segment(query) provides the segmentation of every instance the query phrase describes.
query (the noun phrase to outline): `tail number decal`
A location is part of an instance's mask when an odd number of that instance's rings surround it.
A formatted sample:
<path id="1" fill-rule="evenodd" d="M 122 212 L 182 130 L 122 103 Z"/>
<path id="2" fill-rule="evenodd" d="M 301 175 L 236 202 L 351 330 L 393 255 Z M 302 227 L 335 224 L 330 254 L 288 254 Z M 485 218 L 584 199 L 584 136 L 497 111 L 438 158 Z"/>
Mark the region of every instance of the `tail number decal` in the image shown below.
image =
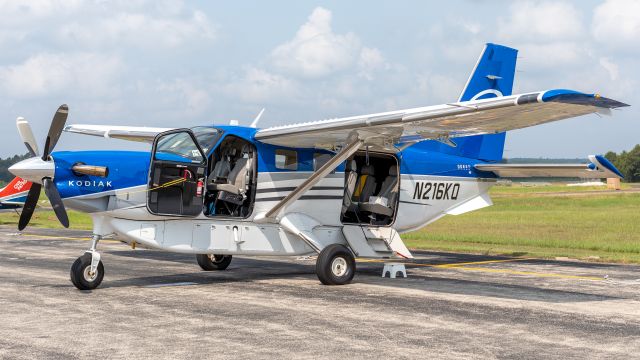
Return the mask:
<path id="1" fill-rule="evenodd" d="M 442 182 L 438 183 L 432 182 L 416 182 L 413 199 L 422 199 L 427 200 L 431 199 L 438 200 L 457 200 L 459 193 L 460 187 L 459 183 Z"/>

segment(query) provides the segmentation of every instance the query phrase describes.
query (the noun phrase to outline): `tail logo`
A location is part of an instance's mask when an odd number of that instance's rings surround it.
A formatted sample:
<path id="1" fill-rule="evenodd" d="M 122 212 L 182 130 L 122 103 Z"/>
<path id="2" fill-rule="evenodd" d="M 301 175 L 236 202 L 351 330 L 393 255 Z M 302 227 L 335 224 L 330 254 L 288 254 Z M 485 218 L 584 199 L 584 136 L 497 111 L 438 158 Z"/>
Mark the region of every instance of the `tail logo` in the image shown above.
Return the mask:
<path id="1" fill-rule="evenodd" d="M 471 101 L 476 100 L 485 95 L 489 94 L 493 94 L 497 97 L 501 97 L 503 96 L 502 92 L 496 89 L 487 89 L 478 93 L 471 98 Z"/>
<path id="2" fill-rule="evenodd" d="M 17 191 L 19 191 L 27 184 L 28 180 L 22 179 L 23 180 L 19 180 L 14 184 L 13 188 Z"/>

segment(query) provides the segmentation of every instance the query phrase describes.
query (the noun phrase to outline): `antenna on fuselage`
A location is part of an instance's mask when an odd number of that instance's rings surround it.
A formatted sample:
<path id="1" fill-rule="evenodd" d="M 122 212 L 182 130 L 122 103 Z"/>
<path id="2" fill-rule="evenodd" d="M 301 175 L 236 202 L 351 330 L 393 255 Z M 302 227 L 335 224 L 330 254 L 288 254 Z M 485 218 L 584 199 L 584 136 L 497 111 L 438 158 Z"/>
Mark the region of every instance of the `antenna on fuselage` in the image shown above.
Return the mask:
<path id="1" fill-rule="evenodd" d="M 265 108 L 262 108 L 262 109 L 255 118 L 249 127 L 256 128 L 257 125 L 263 114 L 265 110 Z"/>

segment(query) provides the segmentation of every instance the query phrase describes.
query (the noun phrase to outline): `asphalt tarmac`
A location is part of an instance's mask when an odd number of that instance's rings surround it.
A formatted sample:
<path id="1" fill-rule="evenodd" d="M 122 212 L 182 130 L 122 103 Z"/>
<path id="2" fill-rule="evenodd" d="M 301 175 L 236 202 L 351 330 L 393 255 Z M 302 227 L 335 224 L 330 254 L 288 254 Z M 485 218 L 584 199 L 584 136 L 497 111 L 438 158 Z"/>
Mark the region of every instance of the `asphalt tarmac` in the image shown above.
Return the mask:
<path id="1" fill-rule="evenodd" d="M 101 287 L 93 291 L 76 291 L 69 279 L 70 265 L 88 246 L 88 232 L 34 229 L 19 234 L 12 228 L 0 226 L 0 358 L 118 359 L 241 358 L 365 358 L 369 359 L 428 358 L 594 359 L 640 358 L 640 266 L 479 256 L 420 251 L 414 264 L 407 264 L 409 278 L 381 278 L 382 262 L 359 262 L 353 284 L 344 286 L 322 286 L 316 278 L 313 258 L 234 258 L 227 271 L 201 272 L 193 256 L 130 248 L 120 243 L 103 241 L 99 244 L 106 275 Z"/>

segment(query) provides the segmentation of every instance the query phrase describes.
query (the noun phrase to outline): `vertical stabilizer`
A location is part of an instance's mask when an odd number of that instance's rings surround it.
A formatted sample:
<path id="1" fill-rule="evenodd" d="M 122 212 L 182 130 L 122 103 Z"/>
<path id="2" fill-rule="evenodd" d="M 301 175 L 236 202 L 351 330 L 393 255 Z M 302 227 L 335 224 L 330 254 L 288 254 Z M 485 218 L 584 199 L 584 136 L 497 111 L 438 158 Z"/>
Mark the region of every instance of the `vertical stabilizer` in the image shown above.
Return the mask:
<path id="1" fill-rule="evenodd" d="M 459 102 L 511 95 L 513 86 L 517 56 L 517 50 L 509 47 L 488 43 L 481 54 L 460 96 Z M 505 133 L 497 133 L 499 134 L 482 135 L 460 138 L 455 140 L 461 151 L 462 156 L 489 161 L 498 161 L 502 159 L 505 139 Z"/>
<path id="2" fill-rule="evenodd" d="M 20 203 L 24 202 L 24 198 L 31 187 L 31 183 L 29 181 L 22 179 L 16 176 L 8 185 L 0 190 L 0 203 Z"/>
<path id="3" fill-rule="evenodd" d="M 508 96 L 512 94 L 517 54 L 517 50 L 504 46 L 488 43 L 485 47 L 464 88 L 460 96 L 459 101 L 467 101 L 502 96 Z"/>

